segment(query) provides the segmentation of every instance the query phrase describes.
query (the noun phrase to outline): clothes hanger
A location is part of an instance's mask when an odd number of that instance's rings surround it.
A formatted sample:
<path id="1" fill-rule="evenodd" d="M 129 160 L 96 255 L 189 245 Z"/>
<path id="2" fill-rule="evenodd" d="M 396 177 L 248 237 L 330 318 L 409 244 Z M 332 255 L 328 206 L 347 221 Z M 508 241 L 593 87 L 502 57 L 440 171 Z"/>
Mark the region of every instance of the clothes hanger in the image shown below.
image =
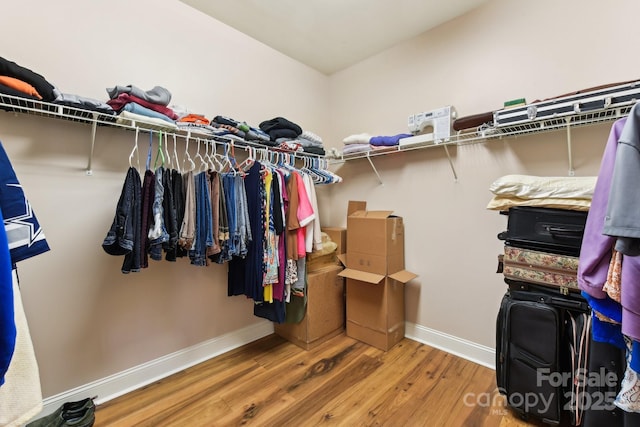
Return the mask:
<path id="1" fill-rule="evenodd" d="M 153 130 L 149 130 L 149 145 L 147 154 L 146 169 L 147 170 L 151 170 L 152 149 L 153 139 Z"/>
<path id="2" fill-rule="evenodd" d="M 159 130 L 158 137 L 158 150 L 157 150 L 155 159 L 154 164 L 154 169 L 156 169 L 160 167 L 164 167 L 165 163 L 165 158 L 163 146 L 163 132 Z M 160 158 L 161 162 L 159 166 L 158 165 L 158 161 Z"/>
<path id="3" fill-rule="evenodd" d="M 137 155 L 137 166 L 138 172 L 140 169 L 140 165 L 139 152 L 138 145 L 139 129 L 140 128 L 136 127 L 135 132 L 135 141 L 134 146 L 130 154 L 129 159 L 129 163 L 130 167 L 133 167 L 132 161 L 134 153 L 138 154 Z"/>
<path id="4" fill-rule="evenodd" d="M 219 158 L 219 154 L 217 152 L 217 145 L 215 140 L 211 139 L 212 140 L 206 140 L 207 144 L 211 144 L 211 148 L 209 154 L 210 162 L 211 166 L 211 170 L 216 172 L 220 172 L 222 168 L 222 165 L 218 159 Z"/>
<path id="5" fill-rule="evenodd" d="M 175 161 L 175 167 L 179 174 L 180 172 L 181 174 L 180 165 L 180 164 L 177 152 L 177 138 L 175 134 L 173 134 L 173 149 Z"/>
<path id="6" fill-rule="evenodd" d="M 168 132 L 164 132 L 164 141 L 165 157 L 168 166 L 167 169 L 171 169 L 173 168 L 172 159 L 168 150 Z"/>
<path id="7" fill-rule="evenodd" d="M 207 168 L 207 164 L 205 160 L 200 153 L 201 138 L 200 140 L 199 136 L 197 139 L 196 137 L 197 145 L 197 152 L 195 157 L 200 160 L 200 167 L 199 172 L 205 172 Z"/>
<path id="8" fill-rule="evenodd" d="M 321 159 L 317 158 L 316 162 L 318 165 L 316 169 L 319 172 L 329 177 L 329 181 L 325 183 L 337 183 L 342 182 L 342 177 L 341 177 L 328 169 L 329 165 L 327 159 Z"/>
<path id="9" fill-rule="evenodd" d="M 209 152 L 209 147 L 208 140 L 204 138 L 204 144 L 205 150 L 203 158 L 205 162 L 206 166 L 205 165 L 206 170 L 210 170 L 211 168 L 211 160 Z"/>
<path id="10" fill-rule="evenodd" d="M 224 156 L 223 171 L 226 173 L 233 173 L 235 177 L 235 171 L 234 166 L 231 159 L 230 151 L 232 146 L 232 142 L 229 142 L 224 144 Z"/>
<path id="11" fill-rule="evenodd" d="M 183 167 L 185 161 L 189 161 L 189 168 L 183 168 L 184 172 L 189 172 L 195 170 L 196 166 L 195 162 L 194 162 L 189 153 L 189 141 L 191 134 L 190 130 L 187 134 L 186 138 L 185 147 L 185 155 L 183 159 Z"/>
<path id="12" fill-rule="evenodd" d="M 214 170 L 220 172 L 224 169 L 224 167 L 220 160 L 223 157 L 221 155 L 217 153 L 217 142 L 214 140 L 210 140 L 213 145 L 212 150 L 213 154 L 212 155 L 212 159 L 215 163 Z"/>
<path id="13" fill-rule="evenodd" d="M 238 169 L 247 172 L 255 162 L 255 148 L 250 146 L 246 146 L 245 149 L 248 153 L 246 159 L 238 165 Z"/>

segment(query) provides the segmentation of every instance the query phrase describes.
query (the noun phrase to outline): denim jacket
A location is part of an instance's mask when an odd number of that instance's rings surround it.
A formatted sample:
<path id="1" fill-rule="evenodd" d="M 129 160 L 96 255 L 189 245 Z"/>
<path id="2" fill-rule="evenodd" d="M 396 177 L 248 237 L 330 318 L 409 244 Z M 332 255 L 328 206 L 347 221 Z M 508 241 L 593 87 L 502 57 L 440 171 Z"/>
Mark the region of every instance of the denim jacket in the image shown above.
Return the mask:
<path id="1" fill-rule="evenodd" d="M 125 255 L 125 259 L 123 263 L 122 272 L 127 273 L 140 270 L 141 250 L 140 252 L 141 188 L 141 178 L 136 168 L 130 167 L 127 173 L 120 197 L 117 206 L 113 222 L 102 244 L 103 249 L 110 255 Z"/>

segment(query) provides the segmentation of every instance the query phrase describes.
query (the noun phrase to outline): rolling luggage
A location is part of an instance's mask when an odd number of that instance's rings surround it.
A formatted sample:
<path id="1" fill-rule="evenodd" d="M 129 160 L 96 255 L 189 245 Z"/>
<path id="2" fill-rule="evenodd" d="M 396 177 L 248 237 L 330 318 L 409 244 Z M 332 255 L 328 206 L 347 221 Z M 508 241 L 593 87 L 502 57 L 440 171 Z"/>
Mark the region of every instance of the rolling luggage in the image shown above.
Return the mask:
<path id="1" fill-rule="evenodd" d="M 557 120 L 563 120 L 564 117 L 573 115 L 609 111 L 613 114 L 616 108 L 629 107 L 640 99 L 640 81 L 628 81 L 617 84 L 605 85 L 590 89 L 583 90 L 549 99 L 535 102 L 519 107 L 505 108 L 494 112 L 493 123 L 495 127 L 510 131 L 509 127 L 515 127 L 529 124 L 533 125 L 542 121 Z"/>
<path id="2" fill-rule="evenodd" d="M 587 385 L 586 392 L 591 405 L 585 412 L 583 427 L 598 427 L 602 426 L 615 427 L 624 427 L 624 415 L 622 410 L 616 407 L 613 403 L 620 388 L 620 382 L 624 375 L 626 363 L 624 350 L 611 344 L 591 340 L 589 350 L 589 372 L 595 374 L 596 380 L 593 385 Z"/>
<path id="3" fill-rule="evenodd" d="M 511 208 L 504 214 L 508 215 L 507 230 L 499 234 L 498 238 L 505 241 L 505 245 L 571 256 L 579 256 L 587 216 L 588 212 L 549 208 L 520 206 Z"/>
<path id="4" fill-rule="evenodd" d="M 573 425 L 580 425 L 582 410 L 576 397 L 583 393 L 581 383 L 574 380 L 579 368 L 586 369 L 586 345 L 590 327 L 590 317 L 588 303 L 578 295 L 564 296 L 557 292 L 533 289 L 527 290 L 518 290 L 515 281 L 512 288 L 504 295 L 497 318 L 496 333 L 496 378 L 499 392 L 504 395 L 509 406 L 524 417 L 533 417 L 549 424 L 569 423 Z"/>
<path id="5" fill-rule="evenodd" d="M 504 246 L 504 254 L 500 257 L 503 265 L 501 269 L 506 279 L 529 282 L 560 290 L 561 293 L 566 295 L 570 292 L 580 292 L 577 280 L 578 257 L 562 255 L 510 246 Z"/>

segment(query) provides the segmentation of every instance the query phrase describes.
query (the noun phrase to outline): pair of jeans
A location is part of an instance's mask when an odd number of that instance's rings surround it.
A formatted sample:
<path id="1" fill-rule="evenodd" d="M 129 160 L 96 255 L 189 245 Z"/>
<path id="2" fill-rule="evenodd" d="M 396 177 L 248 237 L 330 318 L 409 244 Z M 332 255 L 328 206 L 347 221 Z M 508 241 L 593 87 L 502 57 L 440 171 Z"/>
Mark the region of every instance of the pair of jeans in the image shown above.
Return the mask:
<path id="1" fill-rule="evenodd" d="M 252 238 L 248 214 L 246 190 L 245 191 L 244 179 L 239 176 L 235 176 L 235 191 L 237 202 L 237 224 L 239 239 L 238 238 L 237 255 L 243 258 L 247 255 L 248 249 L 248 244 L 252 239 Z"/>
<path id="2" fill-rule="evenodd" d="M 224 193 L 229 233 L 229 239 L 223 247 L 220 256 L 219 261 L 222 262 L 230 261 L 238 253 L 239 239 L 239 233 L 237 227 L 237 210 L 235 190 L 236 190 L 235 182 L 235 178 L 233 174 L 227 173 L 222 176 L 223 181 Z"/>
<path id="3" fill-rule="evenodd" d="M 195 187 L 196 193 L 196 230 L 194 246 L 192 253 L 191 261 L 193 265 L 203 266 L 207 265 L 207 247 L 213 246 L 212 220 L 211 201 L 209 191 L 207 172 L 201 172 L 196 177 L 196 183 Z"/>
<path id="4" fill-rule="evenodd" d="M 155 170 L 155 190 L 153 206 L 153 226 L 148 232 L 150 248 L 150 257 L 154 260 L 158 261 L 162 259 L 162 245 L 169 240 L 169 235 L 166 230 L 164 222 L 164 207 L 163 209 L 164 191 L 163 174 L 167 173 L 162 166 Z"/>

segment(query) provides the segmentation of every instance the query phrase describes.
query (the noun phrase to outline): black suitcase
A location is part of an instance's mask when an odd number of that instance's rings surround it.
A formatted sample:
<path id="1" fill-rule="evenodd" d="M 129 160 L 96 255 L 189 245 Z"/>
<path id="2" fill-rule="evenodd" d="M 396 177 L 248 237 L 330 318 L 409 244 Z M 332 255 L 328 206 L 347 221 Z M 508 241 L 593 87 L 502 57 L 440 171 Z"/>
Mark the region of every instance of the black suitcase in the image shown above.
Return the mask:
<path id="1" fill-rule="evenodd" d="M 557 292 L 538 291 L 533 284 L 535 290 L 522 291 L 511 289 L 504 295 L 497 318 L 496 327 L 496 377 L 498 389 L 506 398 L 508 406 L 524 417 L 533 417 L 549 424 L 580 425 L 580 408 L 572 408 L 571 404 L 581 392 L 576 386 L 574 375 L 578 367 L 576 362 L 586 360 L 586 353 L 580 343 L 586 344 L 585 335 L 589 332 L 590 320 L 589 308 L 586 301 L 578 295 L 565 296 Z"/>
<path id="2" fill-rule="evenodd" d="M 624 377 L 626 366 L 625 350 L 608 343 L 600 342 L 591 340 L 589 351 L 589 380 L 583 400 L 588 407 L 585 409 L 582 427 L 633 427 L 640 426 L 640 413 L 624 412 L 613 403 L 620 390 L 620 383 Z"/>
<path id="3" fill-rule="evenodd" d="M 498 238 L 505 241 L 506 245 L 570 256 L 579 256 L 586 220 L 588 212 L 549 208 L 520 206 L 511 208 L 503 213 L 508 215 L 507 230 L 498 234 Z"/>
<path id="4" fill-rule="evenodd" d="M 589 351 L 589 372 L 595 375 L 595 380 L 587 385 L 585 399 L 589 400 L 590 405 L 585 411 L 583 427 L 599 427 L 603 426 L 614 427 L 624 427 L 624 415 L 622 410 L 616 407 L 613 403 L 620 388 L 620 382 L 624 375 L 626 363 L 624 350 L 608 343 L 598 342 L 591 339 Z"/>

